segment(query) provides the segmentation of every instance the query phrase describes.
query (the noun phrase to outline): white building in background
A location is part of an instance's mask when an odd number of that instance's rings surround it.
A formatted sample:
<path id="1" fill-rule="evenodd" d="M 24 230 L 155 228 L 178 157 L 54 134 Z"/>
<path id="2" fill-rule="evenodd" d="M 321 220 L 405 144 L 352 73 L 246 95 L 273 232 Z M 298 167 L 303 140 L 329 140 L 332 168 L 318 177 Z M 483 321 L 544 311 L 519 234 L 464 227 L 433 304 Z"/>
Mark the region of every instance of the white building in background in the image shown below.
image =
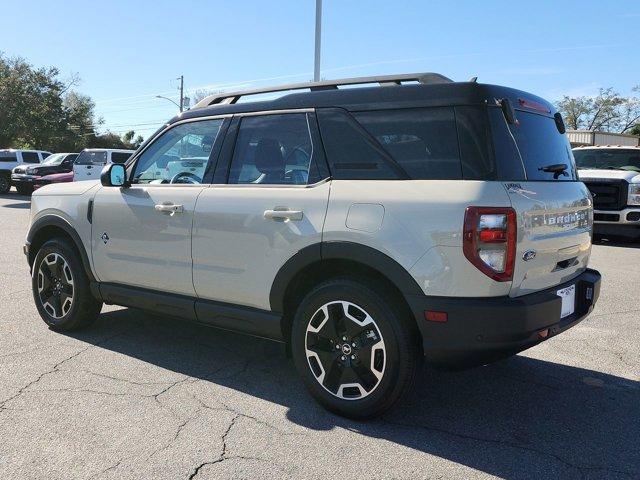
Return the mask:
<path id="1" fill-rule="evenodd" d="M 591 145 L 608 145 L 631 146 L 640 146 L 640 137 L 630 134 L 626 134 L 603 132 L 599 132 L 580 130 L 568 130 L 566 132 L 572 147 Z"/>

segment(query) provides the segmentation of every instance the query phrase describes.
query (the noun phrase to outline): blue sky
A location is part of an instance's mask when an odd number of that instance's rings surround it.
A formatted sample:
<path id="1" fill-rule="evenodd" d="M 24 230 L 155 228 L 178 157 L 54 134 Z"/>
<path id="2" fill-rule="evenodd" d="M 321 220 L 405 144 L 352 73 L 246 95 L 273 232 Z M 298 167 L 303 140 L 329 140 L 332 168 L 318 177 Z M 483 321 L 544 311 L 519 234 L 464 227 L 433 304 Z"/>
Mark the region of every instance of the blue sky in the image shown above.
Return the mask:
<path id="1" fill-rule="evenodd" d="M 105 126 L 117 133 L 132 129 L 146 136 L 177 112 L 170 102 L 155 97 L 158 93 L 177 99 L 177 76 L 184 74 L 187 93 L 197 88 L 253 87 L 312 79 L 315 0 L 229 1 L 109 1 L 105 2 L 69 1 L 0 1 L 3 23 L 0 50 L 9 56 L 22 56 L 36 66 L 58 66 L 64 78 L 77 72 L 82 80 L 77 89 L 95 99 L 97 113 L 105 119 Z M 378 1 L 324 0 L 323 27 L 322 77 L 329 79 L 365 75 L 436 71 L 460 81 L 477 75 L 481 82 L 503 84 L 527 90 L 552 100 L 568 95 L 593 94 L 600 87 L 613 87 L 625 94 L 640 82 L 639 42 L 640 22 L 640 1 L 547 1 L 525 2 L 505 1 Z"/>

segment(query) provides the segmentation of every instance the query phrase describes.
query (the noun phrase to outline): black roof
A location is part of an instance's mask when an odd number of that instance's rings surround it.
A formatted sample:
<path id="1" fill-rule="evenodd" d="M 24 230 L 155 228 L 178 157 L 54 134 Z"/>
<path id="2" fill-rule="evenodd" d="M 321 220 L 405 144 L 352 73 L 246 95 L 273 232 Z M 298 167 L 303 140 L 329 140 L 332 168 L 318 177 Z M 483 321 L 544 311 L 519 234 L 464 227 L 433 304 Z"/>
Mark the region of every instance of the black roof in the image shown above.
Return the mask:
<path id="1" fill-rule="evenodd" d="M 507 87 L 478 83 L 474 81 L 464 82 L 454 82 L 440 75 L 437 80 L 420 83 L 404 84 L 380 81 L 380 86 L 368 86 L 353 88 L 338 88 L 334 85 L 342 85 L 346 83 L 332 82 L 323 82 L 322 88 L 313 89 L 313 84 L 296 85 L 292 88 L 278 87 L 210 96 L 210 100 L 215 101 L 213 105 L 191 109 L 173 118 L 168 124 L 181 120 L 215 115 L 264 111 L 310 108 L 337 107 L 352 111 L 391 109 L 413 107 L 423 107 L 496 104 L 496 99 L 509 98 L 516 109 L 531 110 L 522 101 L 532 102 L 547 110 L 547 115 L 553 115 L 556 111 L 551 103 L 535 95 Z M 225 103 L 225 99 L 232 98 L 236 100 L 242 95 L 285 91 L 293 89 L 293 92 L 271 100 L 257 101 L 242 103 Z M 298 92 L 294 90 L 308 87 L 312 91 Z M 373 82 L 349 82 L 343 81 L 348 84 L 369 83 Z M 377 79 L 388 77 L 367 77 Z M 546 113 L 538 109 L 537 113 Z M 364 79 L 348 79 L 352 81 Z"/>

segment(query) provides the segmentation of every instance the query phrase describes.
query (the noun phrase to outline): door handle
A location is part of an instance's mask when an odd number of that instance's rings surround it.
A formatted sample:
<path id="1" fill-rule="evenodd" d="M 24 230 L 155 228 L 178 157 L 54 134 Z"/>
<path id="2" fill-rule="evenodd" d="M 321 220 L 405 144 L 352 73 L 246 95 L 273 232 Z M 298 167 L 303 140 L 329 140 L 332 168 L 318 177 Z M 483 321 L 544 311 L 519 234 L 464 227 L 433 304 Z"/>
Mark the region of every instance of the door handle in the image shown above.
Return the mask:
<path id="1" fill-rule="evenodd" d="M 279 221 L 291 220 L 292 221 L 299 221 L 303 219 L 303 212 L 299 210 L 280 209 L 276 209 L 272 210 L 268 210 L 264 211 L 264 218 Z"/>
<path id="2" fill-rule="evenodd" d="M 156 204 L 154 208 L 155 208 L 155 210 L 162 213 L 166 213 L 170 215 L 174 215 L 176 213 L 183 213 L 184 210 L 183 205 L 167 204 Z"/>

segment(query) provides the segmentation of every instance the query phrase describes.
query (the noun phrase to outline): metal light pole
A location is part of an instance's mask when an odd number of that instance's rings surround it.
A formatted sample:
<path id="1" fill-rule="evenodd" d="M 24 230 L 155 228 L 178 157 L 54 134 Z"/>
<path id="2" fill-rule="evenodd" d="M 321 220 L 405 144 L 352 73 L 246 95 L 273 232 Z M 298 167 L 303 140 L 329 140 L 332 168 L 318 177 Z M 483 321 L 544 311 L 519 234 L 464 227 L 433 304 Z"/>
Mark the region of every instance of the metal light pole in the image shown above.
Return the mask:
<path id="1" fill-rule="evenodd" d="M 184 82 L 184 78 L 182 74 L 178 79 L 179 81 L 180 79 L 180 101 L 179 110 L 181 114 L 183 112 L 184 100 L 183 90 Z"/>
<path id="2" fill-rule="evenodd" d="M 180 108 L 180 105 L 179 105 L 173 100 L 167 97 L 159 95 L 156 95 L 156 98 L 159 98 L 164 99 L 169 101 Z"/>
<path id="3" fill-rule="evenodd" d="M 314 82 L 320 82 L 320 70 L 321 48 L 321 28 L 322 6 L 322 0 L 316 0 L 316 11 L 315 34 L 315 46 L 314 69 Z"/>

